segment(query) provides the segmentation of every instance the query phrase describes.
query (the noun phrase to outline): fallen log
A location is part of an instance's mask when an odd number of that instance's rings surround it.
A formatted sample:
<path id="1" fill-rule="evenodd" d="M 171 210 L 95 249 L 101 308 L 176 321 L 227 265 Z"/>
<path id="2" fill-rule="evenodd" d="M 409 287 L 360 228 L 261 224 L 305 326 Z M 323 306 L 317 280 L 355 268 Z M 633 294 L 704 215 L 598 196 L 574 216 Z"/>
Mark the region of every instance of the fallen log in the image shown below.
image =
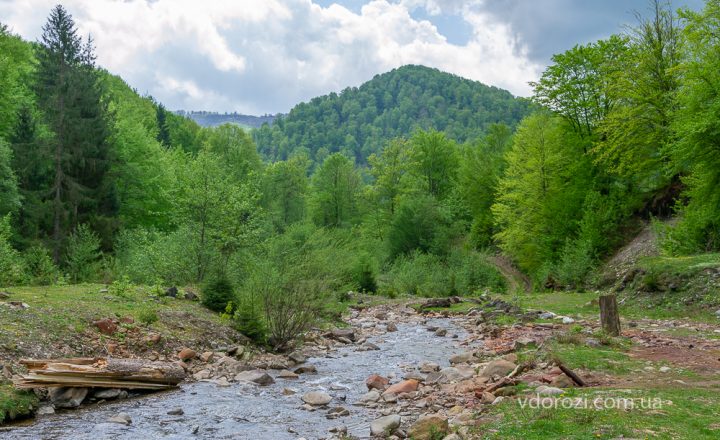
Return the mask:
<path id="1" fill-rule="evenodd" d="M 558 366 L 563 373 L 572 379 L 574 383 L 580 387 L 584 387 L 588 385 L 578 376 L 578 375 L 568 368 L 562 364 L 558 364 Z"/>
<path id="2" fill-rule="evenodd" d="M 172 363 L 147 361 L 136 359 L 93 358 L 78 358 L 74 359 L 48 359 L 42 360 L 24 359 L 19 362 L 28 368 L 29 373 L 14 381 L 16 388 L 67 387 L 92 387 L 159 390 L 173 387 L 180 383 L 185 377 L 185 371 L 180 365 Z"/>

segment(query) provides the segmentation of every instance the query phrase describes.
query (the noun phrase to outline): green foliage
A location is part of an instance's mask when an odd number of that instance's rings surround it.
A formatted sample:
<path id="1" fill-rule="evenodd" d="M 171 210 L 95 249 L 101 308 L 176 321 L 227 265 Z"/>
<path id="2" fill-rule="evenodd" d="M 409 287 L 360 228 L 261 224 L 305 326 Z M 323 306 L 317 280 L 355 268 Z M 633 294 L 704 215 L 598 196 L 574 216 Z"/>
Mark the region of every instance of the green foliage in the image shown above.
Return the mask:
<path id="1" fill-rule="evenodd" d="M 65 267 L 73 283 L 90 281 L 96 278 L 99 272 L 101 253 L 100 248 L 100 237 L 86 224 L 80 224 L 69 237 L 66 250 L 65 261 Z"/>
<path id="2" fill-rule="evenodd" d="M 138 321 L 146 325 L 152 324 L 158 321 L 159 319 L 158 315 L 156 310 L 152 308 L 144 308 L 139 311 L 137 315 Z"/>
<path id="3" fill-rule="evenodd" d="M 339 94 L 333 93 L 296 105 L 287 116 L 276 119 L 272 126 L 265 125 L 253 133 L 260 152 L 271 160 L 286 160 L 297 149 L 307 150 L 316 164 L 322 163 L 328 153 L 343 152 L 360 164 L 365 164 L 370 154 L 377 154 L 389 140 L 399 137 L 407 137 L 417 129 L 442 131 L 451 139 L 461 142 L 481 137 L 489 125 L 498 122 L 513 126 L 528 113 L 529 104 L 526 100 L 514 98 L 509 92 L 422 66 L 407 65 L 378 76 L 358 88 L 348 88 Z"/>
<path id="4" fill-rule="evenodd" d="M 22 252 L 22 256 L 30 283 L 34 285 L 50 285 L 56 282 L 60 276 L 60 271 L 54 263 L 47 249 L 44 246 L 36 245 Z"/>
<path id="5" fill-rule="evenodd" d="M 129 298 L 130 296 L 136 288 L 131 282 L 127 276 L 124 276 L 114 281 L 108 286 L 108 293 L 123 298 Z"/>
<path id="6" fill-rule="evenodd" d="M 357 256 L 354 270 L 356 279 L 355 280 L 358 290 L 363 292 L 374 293 L 377 291 L 378 285 L 377 287 L 376 275 L 377 271 L 375 262 L 371 255 L 363 252 Z"/>
<path id="7" fill-rule="evenodd" d="M 235 300 L 235 296 L 234 287 L 224 274 L 218 274 L 208 281 L 205 284 L 202 289 L 201 302 L 204 306 L 211 310 L 218 312 L 224 311 L 229 303 Z"/>
<path id="8" fill-rule="evenodd" d="M 244 304 L 234 310 L 232 314 L 233 323 L 233 327 L 242 334 L 248 337 L 254 342 L 258 344 L 263 344 L 267 342 L 267 329 L 263 320 L 263 317 L 255 304 Z"/>
<path id="9" fill-rule="evenodd" d="M 26 268 L 23 260 L 19 252 L 12 247 L 11 242 L 12 232 L 10 224 L 10 217 L 6 215 L 0 219 L 0 285 L 7 286 L 21 283 L 26 279 L 25 274 Z"/>
<path id="10" fill-rule="evenodd" d="M 420 194 L 416 196 L 404 198 L 401 202 L 389 228 L 387 242 L 390 256 L 394 257 L 416 251 L 438 253 L 445 253 L 449 245 L 447 231 L 449 227 L 450 220 L 445 212 L 438 206 L 438 202 L 431 196 Z"/>
<path id="11" fill-rule="evenodd" d="M 313 195 L 310 201 L 311 205 L 312 216 L 317 225 L 336 227 L 348 224 L 357 214 L 358 199 L 361 189 L 361 179 L 351 160 L 339 153 L 335 153 L 328 156 L 314 174 L 312 179 Z"/>

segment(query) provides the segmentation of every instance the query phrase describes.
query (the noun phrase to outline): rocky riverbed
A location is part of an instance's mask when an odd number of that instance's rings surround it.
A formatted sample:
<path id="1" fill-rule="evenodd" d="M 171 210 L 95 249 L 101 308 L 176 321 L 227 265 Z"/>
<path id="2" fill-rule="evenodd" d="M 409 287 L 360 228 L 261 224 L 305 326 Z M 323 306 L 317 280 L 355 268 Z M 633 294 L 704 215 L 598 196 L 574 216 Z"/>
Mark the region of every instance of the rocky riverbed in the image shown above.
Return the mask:
<path id="1" fill-rule="evenodd" d="M 436 312 L 422 314 L 402 305 L 386 305 L 353 311 L 347 320 L 349 327 L 311 334 L 302 350 L 285 355 L 251 353 L 242 346 L 222 351 L 199 353 L 185 350 L 178 353 L 194 380 L 175 391 L 115 401 L 110 395 L 87 400 L 80 409 L 41 416 L 31 425 L 13 427 L 3 433 L 3 438 L 16 439 L 178 438 L 307 439 L 381 436 L 427 438 L 431 431 L 467 437 L 482 407 L 503 400 L 503 388 L 492 389 L 492 384 L 523 372 L 513 351 L 540 343 L 562 325 L 562 316 L 557 323 L 498 326 L 487 320 L 489 315 L 510 314 L 521 319 L 522 313 L 505 303 L 490 301 L 462 315 L 446 316 Z M 548 395 L 559 387 L 572 385 L 568 378 L 544 363 L 526 380 L 550 385 Z"/>

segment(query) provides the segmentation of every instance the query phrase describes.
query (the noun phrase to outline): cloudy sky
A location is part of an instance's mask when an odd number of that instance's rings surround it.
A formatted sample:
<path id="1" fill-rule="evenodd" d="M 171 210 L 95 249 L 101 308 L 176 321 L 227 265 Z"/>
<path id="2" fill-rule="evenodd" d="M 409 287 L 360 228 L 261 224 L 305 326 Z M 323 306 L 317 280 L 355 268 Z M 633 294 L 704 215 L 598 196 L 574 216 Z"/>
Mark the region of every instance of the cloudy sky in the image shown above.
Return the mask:
<path id="1" fill-rule="evenodd" d="M 405 64 L 423 64 L 506 89 L 517 95 L 529 95 L 528 81 L 536 80 L 554 53 L 610 35 L 635 22 L 633 11 L 645 12 L 648 0 L 181 0 L 63 0 L 64 5 L 74 17 L 81 33 L 95 38 L 99 64 L 122 77 L 142 94 L 151 94 L 171 109 L 234 111 L 251 114 L 286 112 L 294 105 L 318 95 L 361 84 L 376 75 Z M 0 0 L 0 20 L 26 39 L 37 40 L 48 13 L 58 0 Z M 703 0 L 674 0 L 673 7 L 701 8 Z"/>

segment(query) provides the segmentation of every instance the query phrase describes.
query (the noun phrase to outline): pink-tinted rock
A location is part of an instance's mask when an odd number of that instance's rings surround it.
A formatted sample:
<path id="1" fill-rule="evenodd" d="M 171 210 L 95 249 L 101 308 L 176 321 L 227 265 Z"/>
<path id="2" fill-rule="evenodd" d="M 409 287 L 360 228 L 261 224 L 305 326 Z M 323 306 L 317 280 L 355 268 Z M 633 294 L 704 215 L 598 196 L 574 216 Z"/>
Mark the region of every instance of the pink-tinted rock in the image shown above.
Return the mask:
<path id="1" fill-rule="evenodd" d="M 104 318 L 93 322 L 94 325 L 98 328 L 101 333 L 108 335 L 113 335 L 117 331 L 118 327 L 116 323 L 112 320 L 108 318 Z"/>
<path id="2" fill-rule="evenodd" d="M 192 359 L 196 357 L 196 353 L 194 350 L 187 348 L 183 348 L 178 354 L 178 358 L 183 361 L 186 361 Z"/>
<path id="3" fill-rule="evenodd" d="M 383 394 L 399 394 L 413 392 L 417 390 L 419 382 L 413 379 L 408 379 L 395 384 L 386 389 Z"/>
<path id="4" fill-rule="evenodd" d="M 366 383 L 368 390 L 376 389 L 381 390 L 385 389 L 389 383 L 389 379 L 379 375 L 375 374 L 369 376 Z"/>

